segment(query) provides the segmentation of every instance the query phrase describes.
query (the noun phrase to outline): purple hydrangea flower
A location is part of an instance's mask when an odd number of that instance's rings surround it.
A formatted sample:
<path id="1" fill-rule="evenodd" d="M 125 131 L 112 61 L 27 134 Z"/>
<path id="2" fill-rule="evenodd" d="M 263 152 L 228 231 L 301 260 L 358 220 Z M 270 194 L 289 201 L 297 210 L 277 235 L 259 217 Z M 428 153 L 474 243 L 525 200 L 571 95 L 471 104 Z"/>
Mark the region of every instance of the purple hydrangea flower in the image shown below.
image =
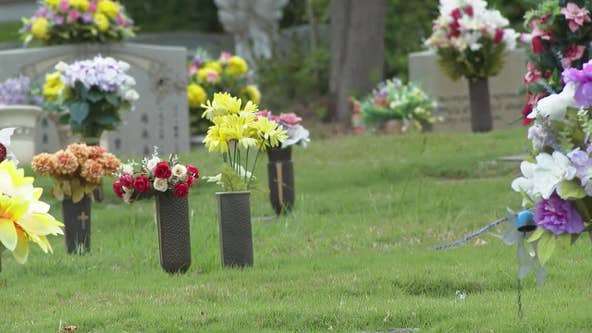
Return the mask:
<path id="1" fill-rule="evenodd" d="M 573 202 L 568 200 L 563 200 L 555 193 L 548 199 L 543 199 L 537 204 L 534 215 L 534 219 L 538 227 L 540 227 L 551 232 L 555 235 L 558 235 L 566 233 L 571 234 L 580 234 L 584 229 L 584 224 L 582 219 Z"/>
<path id="2" fill-rule="evenodd" d="M 25 76 L 21 76 L 17 78 L 11 78 L 1 83 L 0 84 L 0 105 L 9 105 L 28 104 L 30 97 L 30 79 Z"/>
<path id="3" fill-rule="evenodd" d="M 566 84 L 571 83 L 575 83 L 577 86 L 574 97 L 577 105 L 581 107 L 587 107 L 592 106 L 592 60 L 583 65 L 581 70 L 574 68 L 570 68 L 566 69 L 562 72 L 562 76 L 563 80 Z"/>

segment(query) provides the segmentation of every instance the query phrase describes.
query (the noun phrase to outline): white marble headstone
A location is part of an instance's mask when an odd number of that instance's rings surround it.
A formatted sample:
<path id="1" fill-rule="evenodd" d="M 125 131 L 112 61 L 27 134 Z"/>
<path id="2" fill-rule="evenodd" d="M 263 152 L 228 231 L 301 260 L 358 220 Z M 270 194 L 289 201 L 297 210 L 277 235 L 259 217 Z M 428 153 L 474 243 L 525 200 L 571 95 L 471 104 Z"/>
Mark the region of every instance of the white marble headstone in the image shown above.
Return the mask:
<path id="1" fill-rule="evenodd" d="M 471 125 L 468 90 L 468 83 L 466 79 L 462 78 L 457 81 L 453 81 L 444 74 L 437 63 L 437 54 L 428 51 L 409 54 L 409 81 L 419 85 L 426 93 L 437 101 L 439 114 L 444 117 L 444 122 L 434 124 L 434 131 L 448 131 L 471 132 Z M 526 95 L 520 92 L 523 85 L 523 79 L 526 67 L 526 56 L 524 50 L 518 49 L 506 53 L 505 64 L 504 68 L 497 76 L 489 78 L 490 97 L 494 129 L 502 129 L 521 125 L 521 111 L 526 101 Z"/>
<path id="2" fill-rule="evenodd" d="M 166 47 L 137 44 L 117 44 L 103 45 L 90 44 L 86 45 L 74 45 L 0 51 L 0 81 L 20 74 L 26 75 L 34 79 L 43 79 L 46 73 L 53 71 L 53 67 L 60 61 L 70 62 L 91 58 L 99 54 L 130 63 L 130 73 L 137 80 L 136 90 L 141 94 L 134 111 L 128 113 L 123 116 L 124 122 L 118 131 L 108 132 L 106 136 L 108 149 L 117 155 L 138 156 L 146 155 L 152 152 L 153 146 L 158 146 L 163 154 L 189 151 L 188 107 L 186 93 L 186 60 L 187 50 L 183 47 Z M 47 151 L 52 152 L 59 148 L 56 130 L 52 122 L 44 116 L 37 127 L 37 152 Z"/>

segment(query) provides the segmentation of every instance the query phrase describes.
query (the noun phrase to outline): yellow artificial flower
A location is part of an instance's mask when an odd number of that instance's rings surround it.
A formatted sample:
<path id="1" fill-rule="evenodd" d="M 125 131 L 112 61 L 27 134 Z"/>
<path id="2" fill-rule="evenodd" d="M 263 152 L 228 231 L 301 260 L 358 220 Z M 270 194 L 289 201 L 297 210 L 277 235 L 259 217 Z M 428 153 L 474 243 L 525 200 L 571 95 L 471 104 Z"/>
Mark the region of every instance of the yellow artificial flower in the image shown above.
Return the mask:
<path id="1" fill-rule="evenodd" d="M 226 92 L 221 93 L 215 93 L 212 101 L 208 100 L 206 105 L 201 105 L 206 109 L 203 113 L 202 117 L 206 118 L 212 122 L 216 117 L 223 116 L 229 114 L 237 114 L 241 112 L 241 105 L 242 103 L 240 99 L 232 96 Z"/>
<path id="2" fill-rule="evenodd" d="M 104 0 L 99 2 L 97 8 L 99 13 L 101 13 L 112 19 L 116 18 L 119 12 L 119 3 L 109 0 Z"/>
<path id="3" fill-rule="evenodd" d="M 234 114 L 223 117 L 224 120 L 220 127 L 222 135 L 228 141 L 235 141 L 244 148 L 253 147 L 257 145 L 257 141 L 256 137 L 252 137 L 249 132 L 249 129 L 256 118 L 255 114 L 248 113 L 242 114 Z"/>
<path id="4" fill-rule="evenodd" d="M 104 14 L 100 13 L 96 13 L 93 18 L 94 22 L 98 28 L 100 32 L 104 32 L 108 30 L 110 25 L 109 20 Z"/>
<path id="5" fill-rule="evenodd" d="M 45 2 L 46 6 L 50 8 L 51 9 L 57 9 L 61 0 L 46 0 Z"/>
<path id="6" fill-rule="evenodd" d="M 41 40 L 48 39 L 49 37 L 49 23 L 47 19 L 43 17 L 39 17 L 33 21 L 31 28 L 31 30 L 33 34 L 36 38 Z"/>
<path id="7" fill-rule="evenodd" d="M 222 65 L 217 61 L 209 61 L 204 64 L 203 68 L 207 68 L 216 71 L 217 73 L 221 73 L 222 71 Z"/>
<path id="8" fill-rule="evenodd" d="M 235 75 L 240 75 L 245 74 L 247 73 L 249 69 L 248 65 L 244 59 L 238 56 L 232 56 L 228 61 L 228 66 L 226 67 L 226 71 L 228 74 Z"/>
<path id="9" fill-rule="evenodd" d="M 206 92 L 200 85 L 196 84 L 190 84 L 187 88 L 187 93 L 189 106 L 192 108 L 199 108 L 207 99 L 207 94 Z"/>
<path id="10" fill-rule="evenodd" d="M 62 228 L 63 224 L 48 213 L 50 206 L 39 200 L 44 189 L 33 187 L 33 178 L 24 176 L 24 170 L 16 168 L 14 162 L 6 160 L 0 163 L 0 244 L 13 253 L 16 260 L 20 263 L 25 263 L 29 254 L 28 242 L 32 241 L 38 244 L 45 253 L 53 251 L 46 235 L 54 235 L 63 234 Z"/>
<path id="11" fill-rule="evenodd" d="M 249 99 L 255 104 L 259 105 L 260 103 L 261 98 L 261 94 L 257 86 L 255 85 L 248 85 L 245 89 L 245 91 Z"/>
<path id="12" fill-rule="evenodd" d="M 287 133 L 282 126 L 277 124 L 276 122 L 265 117 L 260 117 L 253 125 L 257 132 L 258 138 L 260 141 L 258 144 L 259 147 L 264 150 L 268 147 L 277 147 L 281 145 L 281 143 L 287 139 Z"/>
<path id="13" fill-rule="evenodd" d="M 219 82 L 220 78 L 220 77 L 219 73 L 215 70 L 211 68 L 202 68 L 198 70 L 197 74 L 198 82 L 203 83 L 215 83 Z"/>
<path id="14" fill-rule="evenodd" d="M 228 152 L 228 142 L 221 129 L 220 124 L 221 117 L 214 120 L 214 125 L 210 126 L 208 130 L 207 134 L 203 141 L 209 152 L 216 151 L 223 153 Z"/>
<path id="15" fill-rule="evenodd" d="M 46 74 L 45 81 L 43 88 L 43 94 L 46 100 L 53 101 L 57 99 L 62 93 L 64 89 L 64 84 L 61 78 L 61 72 L 53 72 L 55 73 Z"/>
<path id="16" fill-rule="evenodd" d="M 70 0 L 70 4 L 72 8 L 73 7 L 85 12 L 88 10 L 89 6 L 89 1 L 87 0 Z"/>

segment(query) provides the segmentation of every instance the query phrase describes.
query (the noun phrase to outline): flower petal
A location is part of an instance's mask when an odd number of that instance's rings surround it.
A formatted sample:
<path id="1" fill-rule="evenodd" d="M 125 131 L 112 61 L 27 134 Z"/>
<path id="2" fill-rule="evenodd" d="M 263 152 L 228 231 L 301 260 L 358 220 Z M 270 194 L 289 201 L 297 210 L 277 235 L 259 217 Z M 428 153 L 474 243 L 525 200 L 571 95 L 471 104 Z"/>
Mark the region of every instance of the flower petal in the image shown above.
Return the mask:
<path id="1" fill-rule="evenodd" d="M 5 219 L 0 219 L 0 241 L 9 251 L 14 251 L 17 245 L 17 232 L 14 224 L 11 220 Z"/>

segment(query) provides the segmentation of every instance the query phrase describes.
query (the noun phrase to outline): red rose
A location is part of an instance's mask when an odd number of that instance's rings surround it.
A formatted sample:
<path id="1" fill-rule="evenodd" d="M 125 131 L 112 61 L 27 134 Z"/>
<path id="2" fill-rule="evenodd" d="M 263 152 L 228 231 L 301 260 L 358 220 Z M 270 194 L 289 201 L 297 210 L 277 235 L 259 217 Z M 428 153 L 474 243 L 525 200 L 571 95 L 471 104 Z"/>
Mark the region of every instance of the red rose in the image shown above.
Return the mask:
<path id="1" fill-rule="evenodd" d="M 470 5 L 468 5 L 464 7 L 464 11 L 468 16 L 472 17 L 474 14 L 473 7 Z"/>
<path id="2" fill-rule="evenodd" d="M 156 166 L 154 170 L 154 173 L 155 177 L 160 178 L 168 179 L 172 174 L 172 172 L 168 163 L 163 161 L 164 162 L 159 162 Z"/>
<path id="3" fill-rule="evenodd" d="M 528 114 L 530 114 L 532 111 L 533 107 L 531 103 L 529 102 L 527 102 L 523 108 L 522 110 L 523 120 L 522 122 L 523 126 L 528 126 L 531 122 L 532 124 L 533 119 L 531 119 L 527 118 Z"/>
<path id="4" fill-rule="evenodd" d="M 113 189 L 115 194 L 119 197 L 123 197 L 123 186 L 120 181 L 115 181 L 113 184 Z"/>
<path id="5" fill-rule="evenodd" d="M 184 197 L 188 195 L 189 187 L 190 186 L 186 183 L 180 182 L 182 183 L 179 183 L 175 186 L 173 191 L 176 197 L 180 197 L 178 198 Z"/>
<path id="6" fill-rule="evenodd" d="M 192 176 L 196 179 L 199 179 L 200 175 L 199 174 L 199 169 L 196 167 L 192 165 L 188 164 L 187 166 L 186 164 L 187 174 Z"/>
<path id="7" fill-rule="evenodd" d="M 133 188 L 133 177 L 129 174 L 124 174 L 120 176 L 119 181 L 121 184 L 123 186 L 130 189 Z"/>
<path id="8" fill-rule="evenodd" d="M 498 43 L 502 42 L 504 34 L 504 30 L 502 28 L 498 28 L 495 30 L 495 34 L 493 40 L 493 42 L 496 44 L 500 44 Z"/>
<path id="9" fill-rule="evenodd" d="M 147 192 L 150 188 L 150 182 L 148 177 L 140 175 L 140 176 L 135 177 L 133 186 L 136 191 L 143 193 L 143 192 Z"/>
<path id="10" fill-rule="evenodd" d="M 2 144 L 0 144 L 0 162 L 4 161 L 6 159 L 7 155 L 7 151 L 6 147 Z"/>
<path id="11" fill-rule="evenodd" d="M 195 178 L 191 175 L 188 174 L 186 178 L 187 183 L 189 186 L 193 186 L 191 185 L 195 184 Z"/>
<path id="12" fill-rule="evenodd" d="M 531 42 L 532 46 L 532 51 L 534 54 L 538 54 L 544 51 L 544 47 L 542 43 L 542 38 L 539 36 L 535 37 L 533 37 Z"/>
<path id="13" fill-rule="evenodd" d="M 453 19 L 455 20 L 459 20 L 461 18 L 462 14 L 461 9 L 459 8 L 454 8 L 456 9 L 452 10 L 450 14 Z"/>

